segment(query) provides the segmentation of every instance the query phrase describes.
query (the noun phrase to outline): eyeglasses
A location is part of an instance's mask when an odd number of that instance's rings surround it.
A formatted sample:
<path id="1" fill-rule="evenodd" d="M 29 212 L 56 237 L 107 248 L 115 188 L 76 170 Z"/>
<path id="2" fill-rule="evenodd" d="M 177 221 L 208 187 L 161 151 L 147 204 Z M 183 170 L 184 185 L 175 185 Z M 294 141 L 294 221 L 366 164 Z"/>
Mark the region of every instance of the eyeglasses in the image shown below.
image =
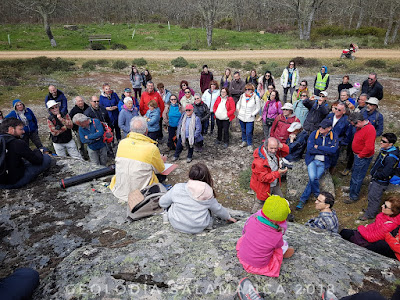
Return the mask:
<path id="1" fill-rule="evenodd" d="M 390 142 L 386 140 L 382 140 L 379 142 L 384 143 L 385 143 L 385 144 Z"/>
<path id="2" fill-rule="evenodd" d="M 195 98 L 195 100 L 200 100 L 200 98 Z"/>
<path id="3" fill-rule="evenodd" d="M 54 109 L 59 107 L 60 106 L 56 105 L 52 107 L 49 109 Z"/>
<path id="4" fill-rule="evenodd" d="M 373 78 L 368 78 L 368 80 L 372 80 L 371 81 L 375 79 Z"/>
<path id="5" fill-rule="evenodd" d="M 93 101 L 91 102 L 98 103 L 99 103 L 99 101 Z"/>
<path id="6" fill-rule="evenodd" d="M 388 207 L 385 202 L 382 206 L 386 209 L 391 209 L 391 207 Z"/>
<path id="7" fill-rule="evenodd" d="M 170 101 L 177 101 L 177 99 L 175 98 L 170 98 Z"/>
<path id="8" fill-rule="evenodd" d="M 267 74 L 264 76 L 269 77 L 272 75 Z"/>
<path id="9" fill-rule="evenodd" d="M 306 94 L 302 94 L 301 97 L 307 97 L 307 95 Z"/>
<path id="10" fill-rule="evenodd" d="M 186 92 L 184 93 L 186 94 L 190 94 L 190 91 Z"/>
<path id="11" fill-rule="evenodd" d="M 253 89 L 244 89 L 247 91 L 253 91 Z"/>
<path id="12" fill-rule="evenodd" d="M 186 109 L 186 113 L 187 112 L 193 111 L 190 109 Z"/>
<path id="13" fill-rule="evenodd" d="M 286 111 L 290 109 L 287 109 L 282 108 L 282 112 L 283 111 L 287 110 Z"/>
<path id="14" fill-rule="evenodd" d="M 300 86 L 308 86 L 305 84 L 300 84 Z"/>
<path id="15" fill-rule="evenodd" d="M 182 87 L 187 86 L 186 84 L 182 84 Z"/>

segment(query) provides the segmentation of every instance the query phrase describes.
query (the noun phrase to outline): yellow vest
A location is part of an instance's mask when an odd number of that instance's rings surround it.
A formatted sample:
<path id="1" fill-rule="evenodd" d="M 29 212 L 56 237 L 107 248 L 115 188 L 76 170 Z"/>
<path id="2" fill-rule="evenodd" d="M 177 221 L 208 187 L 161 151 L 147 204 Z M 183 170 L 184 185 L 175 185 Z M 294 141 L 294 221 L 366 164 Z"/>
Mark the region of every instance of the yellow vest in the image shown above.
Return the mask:
<path id="1" fill-rule="evenodd" d="M 321 91 L 324 91 L 326 89 L 326 85 L 329 75 L 330 74 L 325 74 L 324 78 L 322 78 L 322 74 L 319 72 L 317 75 L 317 79 L 315 84 L 315 88 Z"/>

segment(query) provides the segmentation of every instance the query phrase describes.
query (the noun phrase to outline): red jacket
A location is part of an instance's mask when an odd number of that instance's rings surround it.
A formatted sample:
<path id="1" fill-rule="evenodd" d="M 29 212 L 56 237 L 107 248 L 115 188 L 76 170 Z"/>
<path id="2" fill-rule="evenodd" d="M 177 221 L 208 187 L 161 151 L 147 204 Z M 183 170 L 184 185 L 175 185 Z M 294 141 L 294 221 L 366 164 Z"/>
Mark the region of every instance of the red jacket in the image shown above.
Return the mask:
<path id="1" fill-rule="evenodd" d="M 385 238 L 385 240 L 388 244 L 395 254 L 398 260 L 400 261 L 400 241 L 399 243 L 400 234 L 397 235 L 396 238 L 391 235 L 390 233 L 386 233 Z"/>
<path id="2" fill-rule="evenodd" d="M 164 102 L 158 92 L 154 91 L 150 94 L 149 93 L 145 91 L 142 95 L 140 101 L 140 113 L 143 117 L 145 115 L 148 109 L 148 104 L 151 100 L 155 100 L 157 102 L 158 106 L 160 109 L 160 117 L 162 117 L 162 113 L 164 110 L 164 106 L 165 108 Z"/>
<path id="3" fill-rule="evenodd" d="M 226 104 L 227 114 L 230 122 L 231 121 L 235 118 L 234 112 L 235 113 L 236 106 L 234 101 L 232 97 L 228 97 Z M 214 115 L 216 111 L 221 101 L 221 98 L 222 97 L 218 96 L 214 104 L 213 108 Z M 214 118 L 216 118 L 215 115 L 214 116 Z"/>
<path id="4" fill-rule="evenodd" d="M 371 243 L 381 240 L 384 240 L 386 233 L 390 232 L 396 228 L 400 225 L 400 214 L 395 217 L 389 216 L 383 213 L 379 213 L 376 217 L 375 222 L 365 225 L 360 225 L 357 229 L 364 239 Z"/>
<path id="5" fill-rule="evenodd" d="M 265 201 L 270 195 L 270 185 L 275 179 L 279 179 L 279 184 L 281 177 L 279 171 L 272 171 L 269 165 L 268 160 L 266 156 L 266 150 L 262 144 L 259 148 L 255 149 L 253 155 L 254 159 L 251 167 L 252 169 L 252 174 L 250 182 L 250 188 L 256 193 L 257 199 Z M 276 156 L 278 158 L 287 156 L 289 153 L 289 147 L 285 144 L 281 144 L 284 146 L 279 150 L 277 151 Z"/>
<path id="6" fill-rule="evenodd" d="M 374 155 L 375 145 L 376 131 L 374 127 L 374 126 L 369 123 L 360 129 L 357 129 L 356 134 L 355 132 L 353 141 L 352 145 L 352 148 L 353 152 L 359 156 L 359 158 L 368 158 L 373 156 Z"/>
<path id="7" fill-rule="evenodd" d="M 282 113 L 275 118 L 271 128 L 270 136 L 273 137 L 277 138 L 281 143 L 286 143 L 287 138 L 289 137 L 289 133 L 287 130 L 293 122 L 300 122 L 300 120 L 294 115 L 291 116 L 286 119 Z"/>

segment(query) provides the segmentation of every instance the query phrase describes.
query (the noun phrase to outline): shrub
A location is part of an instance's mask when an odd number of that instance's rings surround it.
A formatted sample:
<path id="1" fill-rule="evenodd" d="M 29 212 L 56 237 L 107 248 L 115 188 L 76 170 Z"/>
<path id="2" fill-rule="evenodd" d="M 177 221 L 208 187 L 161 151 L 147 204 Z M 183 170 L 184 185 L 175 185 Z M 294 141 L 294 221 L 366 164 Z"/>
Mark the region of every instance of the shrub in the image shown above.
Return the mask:
<path id="1" fill-rule="evenodd" d="M 82 64 L 82 68 L 85 69 L 91 70 L 95 70 L 96 66 L 96 61 L 94 60 L 91 60 L 87 61 Z"/>
<path id="2" fill-rule="evenodd" d="M 234 60 L 236 61 L 231 61 L 228 63 L 228 67 L 235 69 L 240 69 L 242 66 L 240 61 Z"/>
<path id="3" fill-rule="evenodd" d="M 314 58 L 305 58 L 303 65 L 305 67 L 311 67 L 320 66 L 321 64 L 319 60 Z"/>
<path id="4" fill-rule="evenodd" d="M 186 43 L 182 45 L 180 49 L 183 50 L 190 50 L 191 48 L 192 47 L 188 44 Z"/>
<path id="5" fill-rule="evenodd" d="M 189 66 L 189 68 L 193 69 L 197 68 L 197 65 L 193 63 L 190 63 Z"/>
<path id="6" fill-rule="evenodd" d="M 112 65 L 112 68 L 115 69 L 116 69 L 120 70 L 125 68 L 128 67 L 128 63 L 124 61 L 120 60 L 115 61 Z"/>
<path id="7" fill-rule="evenodd" d="M 385 68 L 386 66 L 386 62 L 384 60 L 378 59 L 370 59 L 372 60 L 368 60 L 365 62 L 365 66 L 375 68 Z"/>
<path id="8" fill-rule="evenodd" d="M 115 50 L 120 49 L 124 50 L 128 48 L 127 47 L 125 44 L 121 44 L 117 43 L 115 45 L 114 43 L 111 47 L 111 49 Z"/>
<path id="9" fill-rule="evenodd" d="M 91 43 L 90 48 L 93 50 L 105 50 L 106 48 L 103 44 L 99 43 Z"/>
<path id="10" fill-rule="evenodd" d="M 246 61 L 243 65 L 243 67 L 246 71 L 250 71 L 250 70 L 254 69 L 255 63 L 254 63 L 250 61 Z"/>
<path id="11" fill-rule="evenodd" d="M 96 65 L 101 66 L 103 66 L 104 67 L 109 65 L 109 61 L 105 59 L 99 59 L 95 61 L 96 63 Z"/>
<path id="12" fill-rule="evenodd" d="M 239 184 L 240 188 L 244 189 L 245 190 L 249 190 L 250 188 L 250 181 L 252 173 L 252 172 L 251 168 L 247 168 L 239 173 Z"/>
<path id="13" fill-rule="evenodd" d="M 143 58 L 137 58 L 132 61 L 132 65 L 139 66 L 139 67 L 147 65 L 147 61 Z"/>
<path id="14" fill-rule="evenodd" d="M 182 68 L 187 66 L 188 64 L 187 60 L 185 58 L 181 57 L 177 57 L 177 58 L 171 61 L 171 64 L 175 67 L 177 67 Z"/>
<path id="15" fill-rule="evenodd" d="M 258 63 L 261 65 L 265 65 L 267 63 L 263 60 Z"/>
<path id="16" fill-rule="evenodd" d="M 305 59 L 304 57 L 296 57 L 290 60 L 293 61 L 294 61 L 297 67 L 298 66 L 304 65 Z"/>

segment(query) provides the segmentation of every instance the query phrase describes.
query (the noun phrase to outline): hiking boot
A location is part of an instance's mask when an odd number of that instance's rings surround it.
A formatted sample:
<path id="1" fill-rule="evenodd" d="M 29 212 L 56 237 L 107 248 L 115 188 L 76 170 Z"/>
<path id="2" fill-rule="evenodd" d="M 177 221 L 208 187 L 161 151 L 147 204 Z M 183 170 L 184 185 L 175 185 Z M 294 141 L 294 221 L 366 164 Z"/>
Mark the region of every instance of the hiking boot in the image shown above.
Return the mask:
<path id="1" fill-rule="evenodd" d="M 349 169 L 344 169 L 341 173 L 341 175 L 345 176 L 349 175 L 350 171 Z"/>
<path id="2" fill-rule="evenodd" d="M 240 282 L 238 287 L 238 291 L 236 295 L 236 299 L 245 300 L 262 300 L 262 299 L 251 282 L 249 278 L 245 277 Z"/>
<path id="3" fill-rule="evenodd" d="M 305 205 L 305 202 L 301 201 L 300 200 L 295 209 L 298 210 L 302 210 Z"/>
<path id="4" fill-rule="evenodd" d="M 247 142 L 243 141 L 242 142 L 240 145 L 240 147 L 242 147 L 243 149 L 243 147 L 247 146 Z"/>
<path id="5" fill-rule="evenodd" d="M 192 158 L 187 158 L 186 161 L 187 163 L 191 163 L 192 162 Z"/>
<path id="6" fill-rule="evenodd" d="M 293 214 L 289 213 L 287 217 L 287 221 L 290 222 L 294 222 L 295 218 Z"/>
<path id="7" fill-rule="evenodd" d="M 179 158 L 180 157 L 175 157 L 175 155 L 172 159 L 173 162 L 177 161 Z"/>
<path id="8" fill-rule="evenodd" d="M 326 290 L 322 296 L 322 299 L 325 300 L 338 300 L 338 299 L 331 291 L 327 290 L 327 292 Z"/>
<path id="9" fill-rule="evenodd" d="M 295 251 L 294 248 L 290 247 L 289 247 L 285 253 L 284 252 L 283 258 L 288 258 L 292 257 Z"/>
<path id="10" fill-rule="evenodd" d="M 346 204 L 352 204 L 358 201 L 358 199 L 354 199 L 348 198 L 349 199 L 345 199 L 343 202 Z"/>
<path id="11" fill-rule="evenodd" d="M 248 145 L 247 148 L 248 151 L 252 153 L 253 152 L 253 148 L 252 145 Z"/>

